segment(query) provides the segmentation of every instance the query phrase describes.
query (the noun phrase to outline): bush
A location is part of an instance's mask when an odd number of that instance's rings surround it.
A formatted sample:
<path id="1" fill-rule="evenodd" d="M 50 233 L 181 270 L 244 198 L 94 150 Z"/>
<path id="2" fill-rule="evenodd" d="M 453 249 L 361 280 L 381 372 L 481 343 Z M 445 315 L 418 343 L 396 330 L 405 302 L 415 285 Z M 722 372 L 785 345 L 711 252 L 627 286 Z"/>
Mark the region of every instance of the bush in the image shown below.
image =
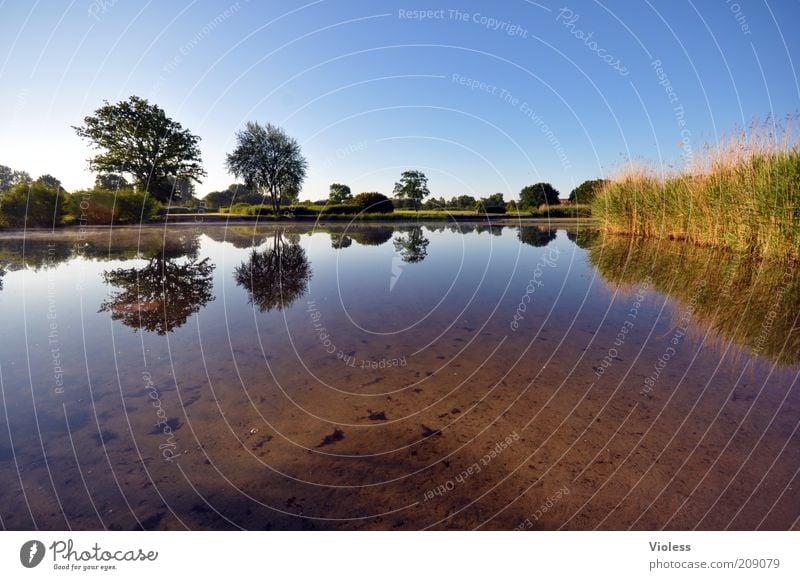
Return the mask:
<path id="1" fill-rule="evenodd" d="M 69 213 L 80 223 L 90 225 L 104 225 L 128 223 L 137 223 L 150 220 L 158 213 L 160 206 L 159 202 L 152 196 L 142 192 L 130 190 L 117 190 L 113 191 L 96 188 L 95 189 L 79 192 L 72 195 L 69 206 Z"/>
<path id="2" fill-rule="evenodd" d="M 290 212 L 295 215 L 300 216 L 314 216 L 320 213 L 322 208 L 312 207 L 305 205 L 297 205 L 295 206 L 290 206 L 286 211 Z"/>
<path id="3" fill-rule="evenodd" d="M 249 213 L 252 207 L 250 203 L 237 203 L 229 206 L 229 213 L 232 215 L 252 215 Z"/>
<path id="4" fill-rule="evenodd" d="M 364 211 L 364 208 L 358 205 L 344 204 L 336 204 L 334 205 L 328 205 L 322 208 L 319 213 L 320 216 L 329 215 L 356 215 Z"/>
<path id="5" fill-rule="evenodd" d="M 0 222 L 11 227 L 51 227 L 62 223 L 69 201 L 69 196 L 58 189 L 52 188 L 40 182 L 30 183 L 19 183 L 3 193 L 0 199 Z"/>
<path id="6" fill-rule="evenodd" d="M 381 193 L 375 192 L 364 192 L 355 196 L 353 200 L 353 204 L 358 207 L 366 213 L 390 213 L 394 211 L 394 207 L 390 199 Z"/>

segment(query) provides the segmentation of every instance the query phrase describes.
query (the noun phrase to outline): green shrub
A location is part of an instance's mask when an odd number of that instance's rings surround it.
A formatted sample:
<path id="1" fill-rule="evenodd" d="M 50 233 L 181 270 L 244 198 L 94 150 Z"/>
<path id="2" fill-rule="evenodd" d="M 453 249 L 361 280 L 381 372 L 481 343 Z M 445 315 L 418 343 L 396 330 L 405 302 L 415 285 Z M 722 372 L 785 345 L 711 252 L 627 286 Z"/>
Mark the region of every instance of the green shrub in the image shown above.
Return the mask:
<path id="1" fill-rule="evenodd" d="M 356 215 L 362 212 L 364 208 L 358 205 L 342 204 L 334 204 L 330 205 L 324 206 L 319 213 L 319 215 Z"/>
<path id="2" fill-rule="evenodd" d="M 137 223 L 148 221 L 156 215 L 160 208 L 159 202 L 152 196 L 144 192 L 133 191 L 129 189 L 113 191 L 95 188 L 91 190 L 77 192 L 71 196 L 69 207 L 69 213 L 79 223 L 89 225 L 108 225 L 112 224 Z"/>
<path id="3" fill-rule="evenodd" d="M 69 203 L 69 196 L 58 189 L 50 187 L 41 182 L 29 183 L 19 183 L 3 193 L 0 199 L 0 221 L 5 225 L 12 227 L 51 227 L 62 223 Z"/>
<path id="4" fill-rule="evenodd" d="M 364 192 L 355 196 L 352 203 L 367 213 L 390 213 L 394 211 L 394 207 L 390 199 L 381 193 L 375 192 Z"/>

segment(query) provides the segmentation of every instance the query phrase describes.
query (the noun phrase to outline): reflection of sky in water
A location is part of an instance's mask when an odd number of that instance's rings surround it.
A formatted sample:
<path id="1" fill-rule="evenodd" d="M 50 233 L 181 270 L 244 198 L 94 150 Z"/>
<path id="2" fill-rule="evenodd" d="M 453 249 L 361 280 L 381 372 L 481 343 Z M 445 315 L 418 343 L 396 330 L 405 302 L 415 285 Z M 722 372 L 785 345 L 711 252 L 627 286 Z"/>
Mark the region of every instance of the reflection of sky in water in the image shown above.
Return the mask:
<path id="1" fill-rule="evenodd" d="M 342 496 L 340 517 L 382 512 L 413 503 L 438 478 L 430 472 L 444 453 L 462 453 L 499 420 L 505 436 L 513 431 L 528 434 L 509 456 L 521 462 L 544 440 L 548 460 L 572 473 L 596 473 L 593 458 L 618 428 L 635 440 L 653 426 L 659 451 L 683 424 L 697 435 L 722 417 L 745 415 L 735 404 L 755 405 L 747 419 L 758 422 L 751 432 L 777 444 L 793 432 L 797 397 L 784 398 L 798 367 L 781 364 L 774 368 L 768 349 L 760 359 L 726 338 L 750 344 L 748 335 L 728 327 L 712 297 L 705 297 L 649 399 L 639 393 L 686 310 L 686 294 L 666 297 L 671 269 L 662 262 L 633 324 L 601 376 L 596 373 L 611 349 L 648 267 L 644 261 L 665 253 L 641 249 L 627 261 L 627 241 L 602 245 L 588 231 L 508 228 L 460 233 L 457 226 L 424 226 L 416 232 L 428 240 L 423 260 L 405 262 L 392 241 L 412 230 L 337 226 L 329 230 L 295 227 L 280 236 L 287 248 L 299 243 L 312 271 L 307 284 L 281 308 L 259 311 L 233 271 L 252 257 L 252 229 L 208 226 L 198 231 L 198 249 L 189 257 L 194 228 L 167 229 L 168 264 L 184 265 L 210 259 L 210 288 L 182 287 L 190 302 L 207 290 L 214 299 L 182 306 L 183 314 L 164 335 L 135 329 L 134 316 L 124 324 L 99 309 L 119 289 L 101 282 L 106 271 L 146 267 L 159 249 L 163 228 L 140 244 L 137 230 L 119 230 L 111 256 L 131 255 L 139 242 L 142 255 L 134 259 L 108 259 L 107 232 L 93 234 L 93 250 L 50 267 L 20 268 L 19 243 L 0 239 L 5 274 L 0 299 L 0 365 L 5 414 L 0 417 L 0 459 L 6 491 L 0 493 L 0 511 L 8 527 L 64 527 L 65 516 L 78 527 L 98 527 L 97 501 L 118 514 L 99 518 L 125 529 L 147 519 L 146 527 L 224 527 L 186 498 L 186 481 L 193 481 L 208 493 L 227 488 L 212 465 L 269 505 L 306 493 L 308 513 L 339 512 L 308 487 L 375 485 L 375 493 Z M 165 434 L 153 429 L 157 419 L 145 387 L 144 373 L 151 375 L 181 454 L 182 476 L 159 458 Z M 559 453 L 587 425 L 612 431 L 597 434 L 572 464 L 557 463 Z M 275 242 L 270 227 L 259 227 L 254 248 L 265 257 Z M 427 512 L 407 515 L 403 526 L 415 529 L 435 522 L 441 514 Z M 75 453 L 84 471 L 91 469 L 104 490 L 84 493 Z M 142 505 L 136 519 L 120 507 L 129 495 Z M 244 527 L 253 527 L 247 508 L 228 507 Z M 724 425 L 715 444 L 703 443 L 711 454 L 725 448 Z M 28 259 L 30 266 L 46 266 L 47 247 Z M 779 462 L 776 473 L 792 473 L 797 461 Z M 58 255 L 77 247 L 67 231 Z M 790 313 L 797 296 L 794 282 L 785 294 Z M 279 517 L 276 527 L 296 527 L 297 519 Z M 590 517 L 600 520 L 609 506 L 599 505 Z M 509 515 L 499 517 L 500 527 L 517 525 Z M 518 496 L 498 494 L 498 507 Z M 364 464 L 353 464 L 353 457 L 375 457 Z M 133 307 L 159 308 L 152 299 Z M 261 489 L 261 477 L 270 477 L 270 490 Z M 796 361 L 797 353 L 784 353 L 782 361 Z M 153 484 L 166 496 L 154 501 Z M 166 500 L 180 517 L 162 508 Z M 756 439 L 741 444 L 748 452 Z M 54 488 L 65 505 L 58 508 Z M 433 444 L 448 448 L 424 451 Z"/>

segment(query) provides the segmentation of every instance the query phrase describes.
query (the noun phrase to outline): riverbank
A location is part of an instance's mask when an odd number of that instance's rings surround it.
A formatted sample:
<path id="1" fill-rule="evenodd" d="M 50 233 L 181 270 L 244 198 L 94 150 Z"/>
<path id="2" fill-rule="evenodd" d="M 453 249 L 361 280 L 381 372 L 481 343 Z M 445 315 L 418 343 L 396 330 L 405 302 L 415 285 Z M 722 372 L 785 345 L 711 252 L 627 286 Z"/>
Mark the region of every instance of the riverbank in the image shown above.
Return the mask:
<path id="1" fill-rule="evenodd" d="M 734 132 L 714 146 L 705 148 L 701 156 L 696 156 L 683 171 L 665 175 L 660 167 L 630 166 L 603 188 L 592 205 L 592 215 L 597 218 L 599 227 L 608 232 L 663 239 L 682 239 L 698 245 L 716 247 L 763 257 L 800 259 L 800 140 L 795 126 L 778 129 L 767 125 L 747 131 Z"/>

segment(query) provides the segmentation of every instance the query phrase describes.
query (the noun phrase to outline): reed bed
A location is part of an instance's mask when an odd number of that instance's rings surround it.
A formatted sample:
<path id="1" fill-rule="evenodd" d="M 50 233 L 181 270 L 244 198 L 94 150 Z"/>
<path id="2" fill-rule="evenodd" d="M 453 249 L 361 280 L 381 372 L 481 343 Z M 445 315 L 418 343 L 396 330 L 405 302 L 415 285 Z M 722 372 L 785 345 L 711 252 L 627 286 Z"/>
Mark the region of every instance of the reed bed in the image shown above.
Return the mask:
<path id="1" fill-rule="evenodd" d="M 628 163 L 599 193 L 592 205 L 592 215 L 598 219 L 599 227 L 608 232 L 658 238 L 684 239 L 699 245 L 719 247 L 765 257 L 800 258 L 800 143 L 795 116 L 780 125 L 769 121 L 760 124 L 754 123 L 746 130 L 735 130 L 721 138 L 717 144 L 704 146 L 691 160 L 691 164 L 675 170 L 666 170 L 652 165 Z"/>

